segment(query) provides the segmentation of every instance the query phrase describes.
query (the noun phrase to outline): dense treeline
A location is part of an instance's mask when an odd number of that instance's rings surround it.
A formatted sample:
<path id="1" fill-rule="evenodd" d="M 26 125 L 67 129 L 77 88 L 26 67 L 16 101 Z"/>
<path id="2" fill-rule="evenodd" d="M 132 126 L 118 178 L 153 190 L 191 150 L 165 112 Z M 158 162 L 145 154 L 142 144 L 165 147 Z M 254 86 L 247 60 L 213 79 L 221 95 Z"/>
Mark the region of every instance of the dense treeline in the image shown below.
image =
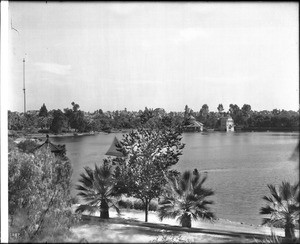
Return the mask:
<path id="1" fill-rule="evenodd" d="M 100 108 L 92 113 L 80 110 L 80 106 L 72 101 L 72 107 L 63 109 L 63 111 L 59 109 L 48 111 L 44 103 L 39 111 L 29 111 L 26 113 L 21 113 L 8 111 L 8 129 L 33 133 L 42 132 L 46 133 L 51 132 L 55 133 L 72 132 L 109 131 L 112 129 L 130 129 L 142 127 L 147 128 L 151 128 L 174 127 L 187 124 L 189 123 L 189 119 L 192 115 L 198 121 L 204 124 L 204 128 L 212 128 L 217 129 L 220 125 L 220 118 L 229 115 L 233 118 L 235 125 L 244 130 L 262 130 L 266 129 L 287 130 L 298 130 L 299 126 L 299 112 L 274 109 L 270 111 L 265 110 L 261 111 L 253 111 L 250 105 L 244 104 L 241 108 L 235 104 L 230 104 L 229 108 L 226 112 L 221 103 L 217 108 L 217 112 L 209 111 L 208 105 L 204 104 L 198 112 L 191 109 L 186 105 L 183 111 L 179 112 L 166 112 L 163 108 L 150 109 L 146 108 L 137 112 L 133 111 L 121 110 L 103 112 Z"/>

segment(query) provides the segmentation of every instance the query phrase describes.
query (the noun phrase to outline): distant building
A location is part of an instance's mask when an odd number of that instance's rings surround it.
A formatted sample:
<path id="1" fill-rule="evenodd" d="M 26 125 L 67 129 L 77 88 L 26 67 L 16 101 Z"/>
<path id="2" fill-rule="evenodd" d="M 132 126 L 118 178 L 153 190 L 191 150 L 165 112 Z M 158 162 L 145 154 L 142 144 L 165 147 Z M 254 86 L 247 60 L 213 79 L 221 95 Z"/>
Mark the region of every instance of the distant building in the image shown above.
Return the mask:
<path id="1" fill-rule="evenodd" d="M 197 121 L 196 120 L 193 116 L 189 116 L 188 121 L 188 125 L 185 125 L 183 128 L 184 131 L 187 132 L 202 132 L 203 130 L 203 124 L 201 122 Z"/>
<path id="2" fill-rule="evenodd" d="M 234 122 L 231 116 L 227 115 L 229 116 L 223 117 L 219 120 L 221 120 L 220 123 L 220 131 L 234 131 Z"/>

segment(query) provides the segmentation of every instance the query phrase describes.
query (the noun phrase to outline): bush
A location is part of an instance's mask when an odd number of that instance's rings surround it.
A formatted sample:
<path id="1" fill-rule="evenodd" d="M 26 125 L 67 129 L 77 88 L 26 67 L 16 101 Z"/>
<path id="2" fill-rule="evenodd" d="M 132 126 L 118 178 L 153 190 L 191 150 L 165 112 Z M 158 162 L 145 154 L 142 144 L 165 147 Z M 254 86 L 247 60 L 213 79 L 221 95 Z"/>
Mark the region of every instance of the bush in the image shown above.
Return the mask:
<path id="1" fill-rule="evenodd" d="M 149 205 L 149 210 L 152 211 L 156 211 L 158 208 L 158 204 L 156 202 L 152 202 L 152 200 Z"/>
<path id="2" fill-rule="evenodd" d="M 119 207 L 121 208 L 132 209 L 133 208 L 133 204 L 132 201 L 128 200 L 124 201 L 125 200 L 120 200 L 118 203 Z"/>
<path id="3" fill-rule="evenodd" d="M 47 238 L 58 237 L 58 233 L 68 233 L 72 225 L 78 222 L 78 216 L 73 214 L 70 202 L 71 196 L 70 197 L 71 182 L 72 166 L 69 160 L 62 160 L 56 157 L 49 150 L 41 149 L 32 154 L 23 153 L 17 150 L 12 150 L 9 155 L 8 162 L 8 197 L 10 224 L 9 229 L 19 233 L 17 237 L 17 242 L 23 241 L 28 242 L 38 241 Z"/>
<path id="4" fill-rule="evenodd" d="M 138 210 L 143 210 L 146 208 L 141 200 L 129 201 L 131 200 L 121 200 L 117 202 L 119 203 L 118 204 L 119 208 L 133 209 Z M 158 204 L 155 202 L 150 202 L 149 206 L 149 210 L 152 211 L 156 211 L 158 208 Z"/>
<path id="5" fill-rule="evenodd" d="M 28 139 L 24 141 L 21 141 L 17 146 L 22 152 L 27 153 L 33 153 L 34 149 L 39 145 L 33 140 L 28 140 Z"/>
<path id="6" fill-rule="evenodd" d="M 140 210 L 144 210 L 144 205 L 142 201 L 140 200 L 135 200 L 133 203 L 133 209 Z"/>
<path id="7" fill-rule="evenodd" d="M 133 202 L 133 208 L 137 210 L 145 210 L 145 206 L 144 204 L 141 200 L 137 200 Z M 158 204 L 155 202 L 151 201 L 149 205 L 149 211 L 156 211 L 158 208 Z"/>
<path id="8" fill-rule="evenodd" d="M 38 130 L 38 133 L 50 133 L 50 130 L 48 129 L 42 129 Z"/>

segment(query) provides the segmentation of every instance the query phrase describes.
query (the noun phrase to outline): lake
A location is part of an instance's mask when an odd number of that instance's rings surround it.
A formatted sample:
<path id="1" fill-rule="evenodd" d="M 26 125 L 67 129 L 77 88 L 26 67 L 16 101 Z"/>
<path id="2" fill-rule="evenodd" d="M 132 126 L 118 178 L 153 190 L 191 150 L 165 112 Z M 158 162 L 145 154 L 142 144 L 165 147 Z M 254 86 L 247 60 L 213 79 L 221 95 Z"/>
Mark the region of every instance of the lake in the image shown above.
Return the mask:
<path id="1" fill-rule="evenodd" d="M 218 218 L 258 225 L 261 224 L 262 217 L 259 213 L 259 209 L 265 205 L 262 196 L 270 194 L 266 184 L 280 184 L 284 179 L 293 183 L 299 180 L 299 162 L 288 161 L 299 140 L 299 133 L 275 132 L 227 132 L 213 132 L 209 133 L 184 133 L 182 142 L 186 144 L 178 164 L 173 167 L 180 171 L 197 169 L 201 172 L 206 171 L 209 177 L 203 186 L 214 189 L 215 195 L 211 198 L 216 203 L 211 207 Z M 95 163 L 100 164 L 106 156 L 104 155 L 110 146 L 115 135 L 118 139 L 122 139 L 122 133 L 101 134 L 101 133 L 93 136 L 72 137 L 64 138 L 51 138 L 52 143 L 62 144 L 66 144 L 67 155 L 71 160 L 73 167 L 72 183 L 77 184 L 80 173 L 84 172 L 84 167 L 87 166 L 94 168 Z M 72 194 L 76 195 L 76 190 L 72 189 Z"/>

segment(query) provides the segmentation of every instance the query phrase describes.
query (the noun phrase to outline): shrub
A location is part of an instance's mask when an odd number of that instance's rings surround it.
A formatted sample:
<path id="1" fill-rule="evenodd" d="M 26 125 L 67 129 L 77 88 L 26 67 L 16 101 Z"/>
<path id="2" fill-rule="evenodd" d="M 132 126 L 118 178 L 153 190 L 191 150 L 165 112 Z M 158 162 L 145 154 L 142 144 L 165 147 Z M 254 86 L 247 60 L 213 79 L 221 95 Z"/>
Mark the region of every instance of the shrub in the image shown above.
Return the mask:
<path id="1" fill-rule="evenodd" d="M 21 141 L 17 146 L 22 152 L 27 153 L 33 153 L 34 149 L 39 145 L 33 140 L 24 140 L 26 141 Z"/>
<path id="2" fill-rule="evenodd" d="M 149 206 L 149 210 L 152 211 L 156 211 L 158 208 L 158 204 L 155 202 L 150 202 Z"/>
<path id="3" fill-rule="evenodd" d="M 78 220 L 76 215 L 71 212 L 70 197 L 72 166 L 68 160 L 62 160 L 54 156 L 49 150 L 41 149 L 32 154 L 28 154 L 15 150 L 11 151 L 9 155 L 8 172 L 9 179 L 8 182 L 8 194 L 10 222 L 10 230 L 16 230 L 19 234 L 16 241 L 27 241 L 29 242 L 38 241 L 51 236 L 57 236 L 59 232 L 67 233 L 72 225 Z"/>
<path id="4" fill-rule="evenodd" d="M 38 133 L 50 133 L 50 130 L 48 129 L 42 129 L 38 130 Z"/>
<path id="5" fill-rule="evenodd" d="M 140 200 L 135 200 L 133 203 L 133 209 L 140 210 L 144 210 L 144 205 L 142 201 Z"/>
<path id="6" fill-rule="evenodd" d="M 133 203 L 133 209 L 140 210 L 144 210 L 145 208 L 145 204 L 140 200 L 135 200 Z M 149 210 L 152 211 L 156 211 L 158 208 L 158 204 L 156 202 L 152 202 L 152 200 L 149 205 Z"/>
<path id="7" fill-rule="evenodd" d="M 125 200 L 120 200 L 118 203 L 119 207 L 121 208 L 132 209 L 133 208 L 133 204 L 132 201 L 128 200 L 124 201 Z"/>

